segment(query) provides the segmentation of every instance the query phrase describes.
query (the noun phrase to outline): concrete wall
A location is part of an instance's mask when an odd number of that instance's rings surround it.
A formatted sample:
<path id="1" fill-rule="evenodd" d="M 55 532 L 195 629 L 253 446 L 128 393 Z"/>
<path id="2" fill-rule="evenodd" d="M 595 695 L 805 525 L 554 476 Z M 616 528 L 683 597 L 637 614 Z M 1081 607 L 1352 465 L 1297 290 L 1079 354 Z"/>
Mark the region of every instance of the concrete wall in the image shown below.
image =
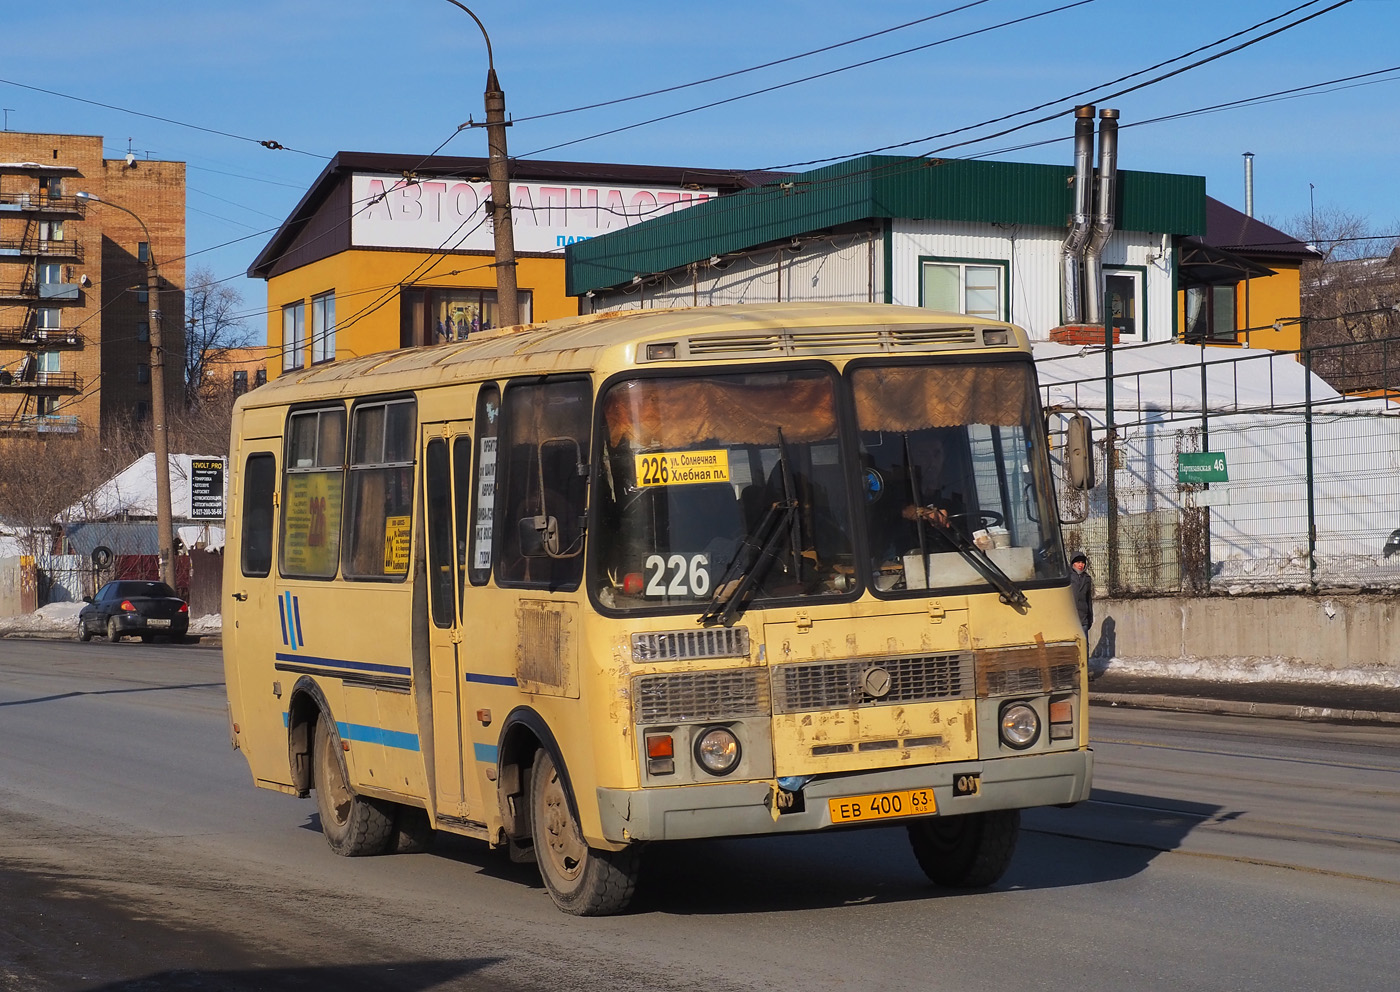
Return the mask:
<path id="1" fill-rule="evenodd" d="M 1265 669 L 1279 664 L 1331 671 L 1378 669 L 1400 671 L 1400 607 L 1393 597 L 1343 596 L 1276 596 L 1099 600 L 1095 604 L 1095 625 L 1089 639 L 1091 653 L 1097 660 L 1117 659 L 1214 662 Z"/>

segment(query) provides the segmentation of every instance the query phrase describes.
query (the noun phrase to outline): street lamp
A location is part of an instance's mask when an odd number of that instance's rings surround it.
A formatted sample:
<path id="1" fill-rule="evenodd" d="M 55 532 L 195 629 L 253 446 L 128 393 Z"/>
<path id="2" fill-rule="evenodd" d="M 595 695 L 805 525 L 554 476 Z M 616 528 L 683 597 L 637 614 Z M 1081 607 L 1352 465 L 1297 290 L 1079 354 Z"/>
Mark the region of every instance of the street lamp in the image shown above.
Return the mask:
<path id="1" fill-rule="evenodd" d="M 486 126 L 488 138 L 488 175 L 491 181 L 497 281 L 498 326 L 511 326 L 520 323 L 517 288 L 516 264 L 509 189 L 506 141 L 505 97 L 496 77 L 490 40 L 485 28 L 476 14 L 458 0 L 446 0 L 471 15 L 484 36 L 488 56 L 488 72 L 485 95 Z"/>
<path id="2" fill-rule="evenodd" d="M 150 328 L 149 343 L 152 398 L 152 421 L 157 499 L 158 542 L 161 580 L 174 589 L 175 583 L 168 443 L 165 405 L 164 368 L 159 300 L 159 276 L 152 239 L 146 224 L 135 212 L 119 204 L 101 199 L 94 194 L 80 191 L 75 194 L 78 199 L 111 207 L 132 216 L 141 227 L 147 243 L 146 269 Z"/>

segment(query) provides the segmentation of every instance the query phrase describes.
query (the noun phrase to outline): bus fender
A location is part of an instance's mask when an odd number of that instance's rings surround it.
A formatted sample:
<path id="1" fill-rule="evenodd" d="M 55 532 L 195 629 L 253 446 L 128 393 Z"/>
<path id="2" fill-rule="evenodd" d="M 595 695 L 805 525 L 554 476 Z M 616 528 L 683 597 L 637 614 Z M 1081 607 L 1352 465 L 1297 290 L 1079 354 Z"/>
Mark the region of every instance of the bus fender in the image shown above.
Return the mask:
<path id="1" fill-rule="evenodd" d="M 287 717 L 288 723 L 288 741 L 291 781 L 300 798 L 307 798 L 312 787 L 311 759 L 312 739 L 315 722 L 323 714 L 329 719 L 333 719 L 329 705 L 320 686 L 311 676 L 302 675 L 294 685 L 290 697 Z"/>
<path id="2" fill-rule="evenodd" d="M 521 705 L 512 710 L 503 723 L 498 746 L 498 799 L 507 837 L 514 839 L 528 838 L 530 834 L 529 817 L 525 810 L 529 774 L 536 750 L 542 747 L 550 753 L 560 778 L 563 782 L 571 813 L 578 823 L 577 804 L 567 766 L 556 739 L 544 719 L 532 708 Z"/>

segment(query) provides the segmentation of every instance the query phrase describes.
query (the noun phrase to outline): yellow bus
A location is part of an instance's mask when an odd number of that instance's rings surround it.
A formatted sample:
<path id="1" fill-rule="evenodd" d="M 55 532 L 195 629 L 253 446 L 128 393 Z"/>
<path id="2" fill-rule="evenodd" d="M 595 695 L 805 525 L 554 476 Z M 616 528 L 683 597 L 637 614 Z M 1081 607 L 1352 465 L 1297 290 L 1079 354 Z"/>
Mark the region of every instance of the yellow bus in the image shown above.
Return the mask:
<path id="1" fill-rule="evenodd" d="M 292 373 L 242 396 L 235 406 L 223 641 L 232 738 L 259 786 L 315 800 L 327 842 L 341 856 L 421 849 L 438 830 L 475 837 L 537 867 L 558 908 L 581 916 L 622 911 L 632 896 L 645 843 L 890 824 L 905 825 L 919 864 L 935 884 L 977 888 L 998 881 L 1012 857 L 1022 808 L 1081 801 L 1090 794 L 1085 637 L 1072 604 L 1030 348 L 1024 331 L 1006 323 L 892 305 L 801 303 L 608 313 L 489 332 L 463 342 L 374 355 Z"/>

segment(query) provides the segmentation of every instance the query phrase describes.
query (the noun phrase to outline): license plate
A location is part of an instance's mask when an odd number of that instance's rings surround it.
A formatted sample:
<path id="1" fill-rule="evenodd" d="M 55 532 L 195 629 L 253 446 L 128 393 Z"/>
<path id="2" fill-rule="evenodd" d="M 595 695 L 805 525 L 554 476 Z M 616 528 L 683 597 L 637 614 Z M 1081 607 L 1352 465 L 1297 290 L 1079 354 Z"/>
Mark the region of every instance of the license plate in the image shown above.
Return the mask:
<path id="1" fill-rule="evenodd" d="M 147 619 L 147 626 L 154 627 L 168 627 L 172 624 L 170 619 L 155 618 Z"/>
<path id="2" fill-rule="evenodd" d="M 828 799 L 831 820 L 833 824 L 840 824 L 919 815 L 929 815 L 935 813 L 936 809 L 933 789 L 919 789 L 878 793 L 852 797 Z"/>

